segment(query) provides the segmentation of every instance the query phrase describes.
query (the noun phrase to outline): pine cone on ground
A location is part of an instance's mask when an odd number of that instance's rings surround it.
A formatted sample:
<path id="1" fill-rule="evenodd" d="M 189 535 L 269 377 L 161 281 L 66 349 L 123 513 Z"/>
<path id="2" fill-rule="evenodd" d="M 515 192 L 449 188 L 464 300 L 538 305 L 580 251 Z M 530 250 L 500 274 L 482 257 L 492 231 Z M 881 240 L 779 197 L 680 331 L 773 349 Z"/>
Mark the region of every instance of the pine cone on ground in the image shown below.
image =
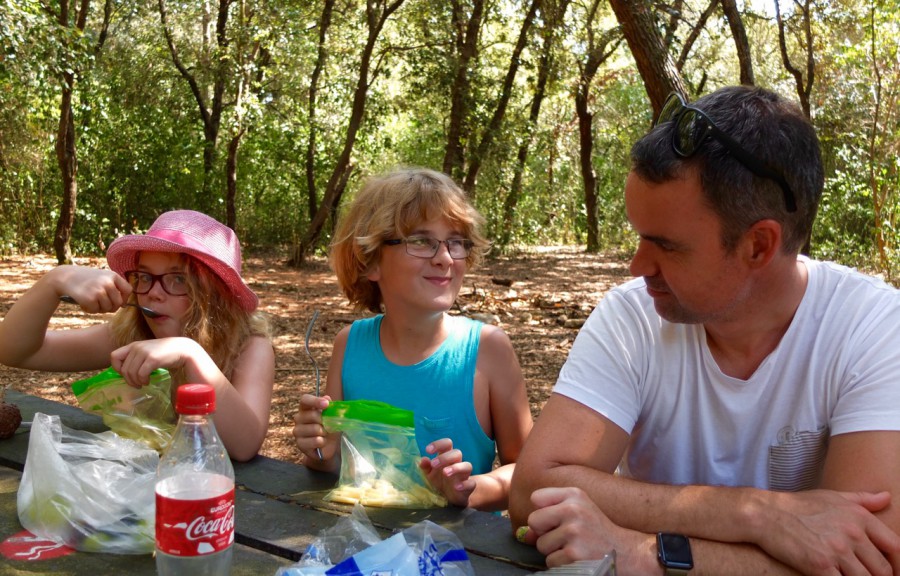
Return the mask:
<path id="1" fill-rule="evenodd" d="M 0 439 L 4 439 L 12 437 L 15 432 L 18 428 L 22 420 L 20 409 L 14 404 L 4 402 L 3 395 L 4 390 L 0 389 Z"/>

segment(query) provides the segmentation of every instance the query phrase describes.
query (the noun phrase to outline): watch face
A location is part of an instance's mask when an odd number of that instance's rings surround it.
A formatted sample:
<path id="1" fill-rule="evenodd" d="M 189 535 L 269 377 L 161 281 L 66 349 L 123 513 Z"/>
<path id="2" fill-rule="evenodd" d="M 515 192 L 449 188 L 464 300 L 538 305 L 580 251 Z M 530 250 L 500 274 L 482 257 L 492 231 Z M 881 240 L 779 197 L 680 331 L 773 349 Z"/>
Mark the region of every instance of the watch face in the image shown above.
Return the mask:
<path id="1" fill-rule="evenodd" d="M 693 565 L 690 543 L 687 537 L 677 534 L 660 533 L 657 537 L 659 556 L 660 562 L 666 567 L 684 569 L 691 569 Z"/>

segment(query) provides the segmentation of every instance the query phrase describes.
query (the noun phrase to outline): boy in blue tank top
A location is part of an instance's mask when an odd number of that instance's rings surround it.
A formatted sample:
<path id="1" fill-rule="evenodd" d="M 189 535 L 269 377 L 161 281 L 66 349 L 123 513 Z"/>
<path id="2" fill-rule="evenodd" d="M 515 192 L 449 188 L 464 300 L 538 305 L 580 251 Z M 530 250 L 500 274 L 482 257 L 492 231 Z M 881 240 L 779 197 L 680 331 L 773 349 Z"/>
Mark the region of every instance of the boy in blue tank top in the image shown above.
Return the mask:
<path id="1" fill-rule="evenodd" d="M 489 244 L 479 231 L 483 219 L 469 202 L 464 192 L 446 175 L 426 169 L 404 169 L 371 179 L 362 188 L 339 223 L 331 253 L 331 263 L 343 292 L 356 309 L 377 314 L 346 327 L 335 338 L 324 396 L 303 395 L 293 434 L 309 468 L 337 472 L 340 467 L 340 435 L 324 433 L 321 411 L 333 400 L 376 399 L 415 412 L 417 442 L 423 457 L 420 465 L 432 484 L 445 495 L 451 504 L 498 511 L 507 508 L 509 484 L 517 457 L 533 424 L 520 366 L 508 336 L 500 328 L 450 314 L 466 272 L 482 260 Z M 499 467 L 493 468 L 495 455 L 499 457 Z"/>

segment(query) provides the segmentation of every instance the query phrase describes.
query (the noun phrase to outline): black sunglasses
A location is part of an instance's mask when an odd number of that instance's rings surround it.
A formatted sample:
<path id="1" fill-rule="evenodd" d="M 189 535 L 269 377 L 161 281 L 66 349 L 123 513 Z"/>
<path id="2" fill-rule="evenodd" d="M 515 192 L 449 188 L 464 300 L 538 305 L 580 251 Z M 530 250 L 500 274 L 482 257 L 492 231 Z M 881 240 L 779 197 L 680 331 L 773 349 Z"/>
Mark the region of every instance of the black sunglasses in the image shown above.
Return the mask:
<path id="1" fill-rule="evenodd" d="M 770 169 L 766 165 L 718 127 L 704 112 L 687 104 L 678 93 L 672 93 L 668 97 L 656 121 L 655 126 L 668 121 L 675 121 L 675 127 L 673 131 L 672 144 L 674 150 L 680 157 L 687 158 L 692 157 L 708 138 L 712 137 L 719 141 L 728 151 L 733 156 L 748 169 L 758 176 L 773 180 L 781 187 L 787 211 L 792 213 L 797 210 L 796 199 L 790 187 L 782 175 Z"/>

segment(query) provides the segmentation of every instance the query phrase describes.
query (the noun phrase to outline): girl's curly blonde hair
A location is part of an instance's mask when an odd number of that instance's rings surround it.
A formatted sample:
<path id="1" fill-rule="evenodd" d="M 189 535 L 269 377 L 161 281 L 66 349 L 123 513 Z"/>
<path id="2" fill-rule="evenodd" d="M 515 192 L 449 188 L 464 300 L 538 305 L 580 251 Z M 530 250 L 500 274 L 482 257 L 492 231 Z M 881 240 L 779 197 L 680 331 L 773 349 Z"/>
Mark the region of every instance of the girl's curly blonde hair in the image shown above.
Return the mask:
<path id="1" fill-rule="evenodd" d="M 357 311 L 367 310 L 376 313 L 381 311 L 382 299 L 379 286 L 366 278 L 367 272 L 379 261 L 384 240 L 404 238 L 423 222 L 444 218 L 474 244 L 466 259 L 467 270 L 471 270 L 482 261 L 490 245 L 481 232 L 484 219 L 470 203 L 465 192 L 456 185 L 451 178 L 439 172 L 422 168 L 404 168 L 368 179 L 340 219 L 331 247 L 330 261 L 340 286 L 350 302 Z"/>

